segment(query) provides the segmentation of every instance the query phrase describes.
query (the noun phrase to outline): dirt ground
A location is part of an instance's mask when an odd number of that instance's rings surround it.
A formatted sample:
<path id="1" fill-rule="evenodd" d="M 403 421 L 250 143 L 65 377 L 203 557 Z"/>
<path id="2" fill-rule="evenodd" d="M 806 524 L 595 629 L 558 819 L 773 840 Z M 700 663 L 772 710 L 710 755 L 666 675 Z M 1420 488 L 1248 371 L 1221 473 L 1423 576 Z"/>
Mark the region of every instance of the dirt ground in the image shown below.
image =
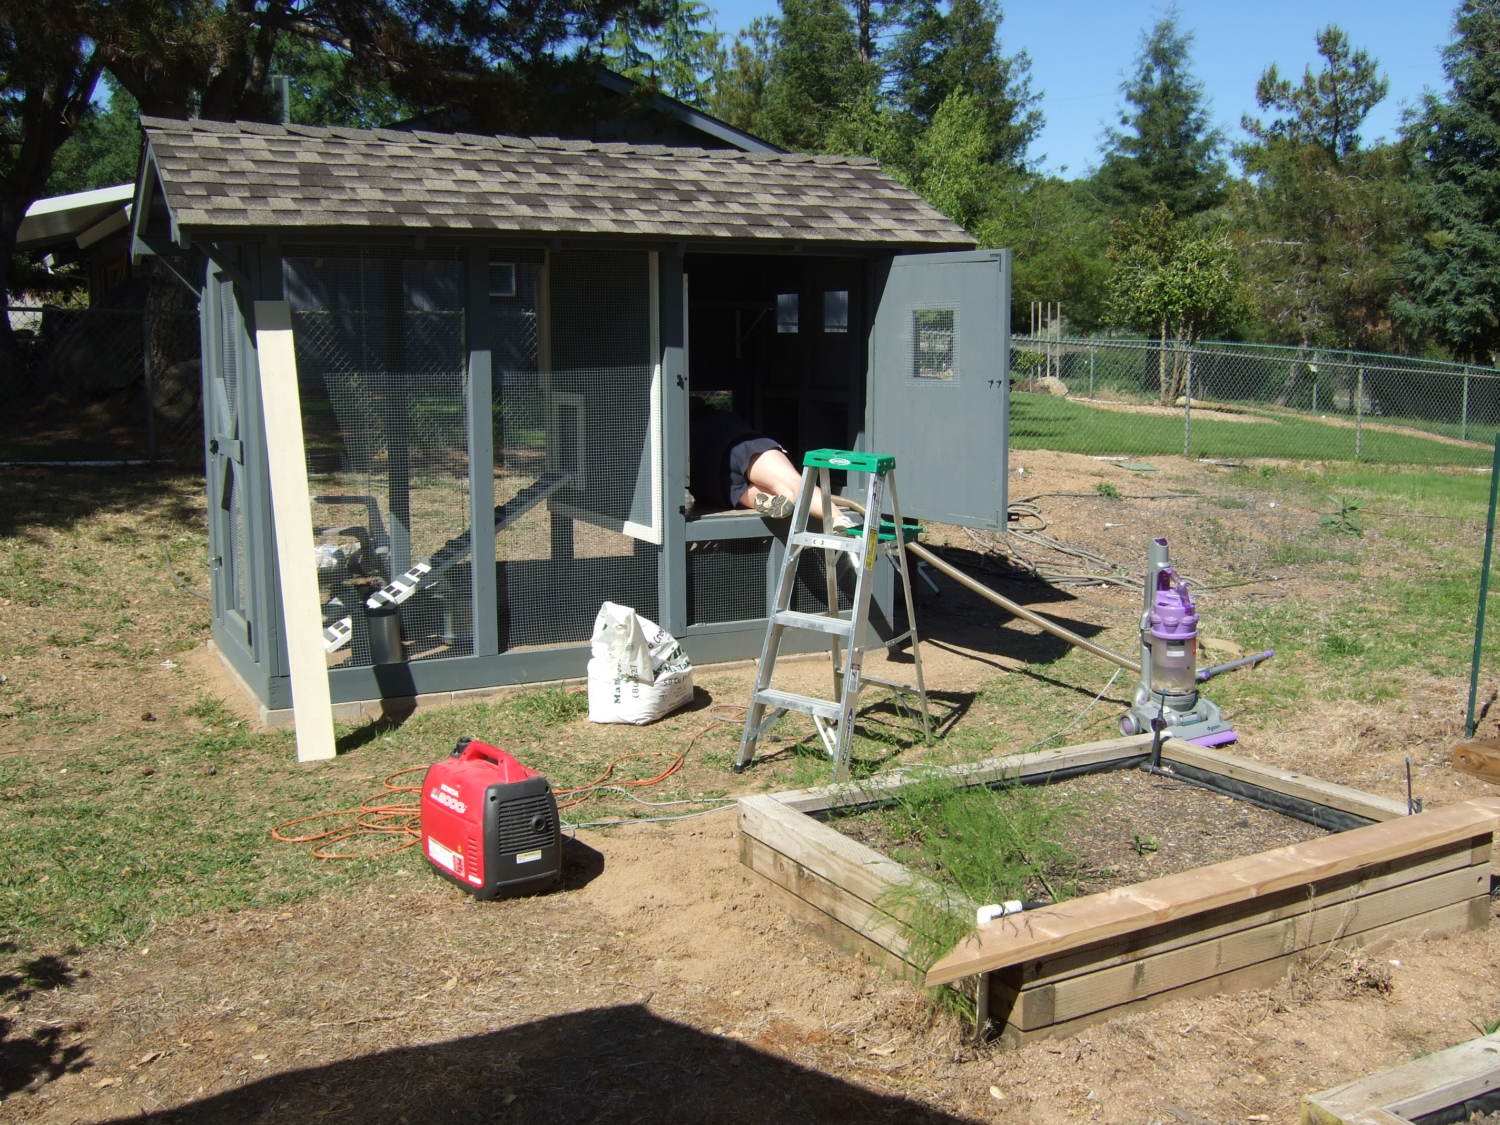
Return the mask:
<path id="1" fill-rule="evenodd" d="M 7 1068 L 32 1072 L 32 1080 L 0 1104 L 0 1120 L 54 1123 L 153 1120 L 252 1122 L 976 1121 L 1049 1125 L 1083 1122 L 1159 1125 L 1297 1121 L 1299 1097 L 1475 1036 L 1475 1023 L 1500 1016 L 1500 929 L 1399 942 L 1374 952 L 1333 950 L 1269 989 L 1174 1003 L 1021 1049 L 974 1045 L 916 989 L 824 944 L 783 912 L 774 891 L 738 863 L 733 812 L 688 821 L 580 834 L 568 844 L 564 886 L 554 894 L 482 905 L 434 878 L 411 851 L 393 860 L 381 885 L 276 911 L 253 911 L 165 924 L 132 948 L 88 952 L 33 969 L 52 989 L 0 977 Z M 1309 511 L 1212 509 L 1170 487 L 1214 488 L 1213 469 L 1163 458 L 1149 475 L 1080 457 L 1027 452 L 1013 456 L 1012 500 L 1043 494 L 1051 534 L 1138 570 L 1147 534 L 1171 520 L 1174 556 L 1184 571 L 1224 585 L 1227 596 L 1275 598 L 1286 573 L 1267 563 L 1267 545 L 1308 534 L 1318 517 Z M 1376 706 L 1333 699 L 1320 709 L 1234 717 L 1243 754 L 1390 796 L 1404 795 L 1406 756 L 1430 806 L 1496 792 L 1446 765 L 1463 718 L 1463 683 L 1436 679 L 1413 682 L 1401 700 Z M 921 609 L 928 685 L 962 693 L 1025 661 L 1027 632 L 968 602 L 934 600 Z M 1065 608 L 1035 585 L 1035 609 L 1105 626 L 1108 643 L 1128 647 L 1138 594 L 1090 586 Z M 752 670 L 714 671 L 715 702 L 742 703 Z M 156 705 L 149 680 L 118 701 L 133 722 Z M 1098 483 L 1114 483 L 1125 499 L 1101 505 Z M 1105 701 L 1114 711 L 1128 692 L 1117 684 Z M 730 785 L 753 791 L 754 769 Z M 1106 680 L 1080 690 L 1081 706 Z M 954 549 L 975 541 L 954 531 Z"/>

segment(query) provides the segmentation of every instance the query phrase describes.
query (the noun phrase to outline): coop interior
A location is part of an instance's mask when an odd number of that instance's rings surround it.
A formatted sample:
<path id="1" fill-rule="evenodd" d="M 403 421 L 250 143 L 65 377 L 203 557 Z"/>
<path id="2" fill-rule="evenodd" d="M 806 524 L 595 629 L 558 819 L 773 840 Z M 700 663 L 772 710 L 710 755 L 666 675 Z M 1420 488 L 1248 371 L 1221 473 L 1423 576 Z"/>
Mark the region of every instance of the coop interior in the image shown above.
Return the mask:
<path id="1" fill-rule="evenodd" d="M 617 601 L 659 621 L 662 566 L 687 583 L 687 627 L 756 620 L 765 614 L 774 530 L 753 513 L 697 500 L 682 480 L 666 480 L 667 411 L 686 410 L 686 400 L 660 386 L 659 292 L 649 253 L 631 248 L 492 252 L 481 280 L 462 252 L 305 247 L 288 251 L 282 273 L 292 313 L 329 664 L 341 668 L 585 643 L 601 601 Z M 686 350 L 690 394 L 735 414 L 784 445 L 796 461 L 807 447 L 852 447 L 860 440 L 865 408 L 867 264 L 859 259 L 690 253 L 685 260 Z M 475 519 L 473 453 L 493 462 L 494 640 L 488 640 L 489 584 L 475 581 L 491 565 L 485 518 Z M 492 391 L 489 425 L 469 416 L 470 342 L 489 345 Z M 687 517 L 686 559 L 664 559 L 664 520 L 680 507 Z M 807 590 L 822 590 L 821 574 L 807 574 Z"/>

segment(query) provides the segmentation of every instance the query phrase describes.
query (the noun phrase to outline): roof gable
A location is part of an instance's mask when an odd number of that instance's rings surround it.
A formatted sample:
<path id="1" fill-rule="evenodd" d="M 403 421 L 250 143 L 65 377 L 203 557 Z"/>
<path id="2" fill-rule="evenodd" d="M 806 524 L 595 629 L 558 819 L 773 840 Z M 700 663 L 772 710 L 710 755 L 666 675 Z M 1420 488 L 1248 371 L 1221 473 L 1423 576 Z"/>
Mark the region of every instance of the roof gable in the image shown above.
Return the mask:
<path id="1" fill-rule="evenodd" d="M 176 231 L 210 233 L 250 227 L 302 230 L 495 232 L 516 235 L 596 235 L 876 246 L 909 249 L 967 248 L 974 242 L 963 230 L 866 159 L 476 135 L 163 119 L 143 118 L 148 150 Z"/>

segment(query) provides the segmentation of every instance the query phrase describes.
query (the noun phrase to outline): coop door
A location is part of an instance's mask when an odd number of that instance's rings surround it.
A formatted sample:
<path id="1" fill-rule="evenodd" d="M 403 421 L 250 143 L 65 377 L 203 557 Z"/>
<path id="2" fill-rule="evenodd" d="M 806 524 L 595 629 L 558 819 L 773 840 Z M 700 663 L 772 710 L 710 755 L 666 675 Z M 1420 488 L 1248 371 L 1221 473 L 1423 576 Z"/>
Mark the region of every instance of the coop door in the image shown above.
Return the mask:
<path id="1" fill-rule="evenodd" d="M 204 296 L 204 308 L 213 355 L 206 384 L 205 407 L 210 546 L 213 563 L 211 577 L 214 611 L 223 632 L 250 653 L 252 645 L 249 586 L 250 564 L 245 488 L 244 444 L 241 428 L 242 329 L 232 281 L 215 274 Z"/>
<path id="2" fill-rule="evenodd" d="M 895 256 L 882 283 L 877 280 L 870 360 L 870 450 L 896 456 L 899 497 L 904 516 L 995 530 L 1006 526 L 1010 267 L 1009 250 Z"/>

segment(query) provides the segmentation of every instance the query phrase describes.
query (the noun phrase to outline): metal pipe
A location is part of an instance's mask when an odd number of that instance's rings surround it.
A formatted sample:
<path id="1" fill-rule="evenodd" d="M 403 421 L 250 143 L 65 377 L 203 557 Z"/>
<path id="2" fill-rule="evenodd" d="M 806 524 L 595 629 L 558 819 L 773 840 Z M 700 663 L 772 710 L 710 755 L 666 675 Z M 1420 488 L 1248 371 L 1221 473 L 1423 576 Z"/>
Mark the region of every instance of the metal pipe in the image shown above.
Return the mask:
<path id="1" fill-rule="evenodd" d="M 955 568 L 918 543 L 907 543 L 907 548 L 921 559 L 973 592 L 985 598 L 1018 617 L 1080 648 L 1139 676 L 1140 667 L 1138 663 L 1095 643 L 1003 596 Z"/>
<path id="2" fill-rule="evenodd" d="M 1242 667 L 1255 665 L 1274 656 L 1274 649 L 1265 651 L 1221 664 L 1199 670 L 1196 677 L 1197 682 L 1204 682 L 1220 674 Z"/>

